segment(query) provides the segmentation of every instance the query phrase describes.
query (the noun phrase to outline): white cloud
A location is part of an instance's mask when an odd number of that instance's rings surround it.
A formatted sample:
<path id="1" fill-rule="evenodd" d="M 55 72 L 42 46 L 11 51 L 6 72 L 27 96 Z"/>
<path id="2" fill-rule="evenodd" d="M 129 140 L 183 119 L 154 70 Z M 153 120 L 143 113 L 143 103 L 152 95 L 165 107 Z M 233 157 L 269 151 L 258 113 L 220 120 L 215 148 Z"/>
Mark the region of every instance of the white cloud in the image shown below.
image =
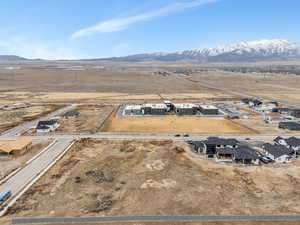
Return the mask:
<path id="1" fill-rule="evenodd" d="M 145 21 L 157 18 L 157 17 L 162 16 L 179 11 L 181 11 L 185 9 L 198 7 L 202 5 L 212 3 L 219 0 L 191 0 L 189 1 L 179 2 L 171 4 L 160 9 L 133 16 L 124 18 L 116 18 L 105 21 L 95 25 L 77 31 L 72 34 L 71 39 L 75 39 L 79 37 L 87 36 L 92 35 L 96 33 L 105 33 L 116 32 L 124 30 L 128 28 L 129 26 L 138 22 Z"/>
<path id="2" fill-rule="evenodd" d="M 28 38 L 19 36 L 20 37 L 13 37 L 7 40 L 0 40 L 0 54 L 7 54 L 16 55 L 32 59 L 42 58 L 40 59 L 75 59 L 79 57 L 77 56 L 71 48 L 66 47 L 65 45 L 45 42 L 34 41 Z"/>

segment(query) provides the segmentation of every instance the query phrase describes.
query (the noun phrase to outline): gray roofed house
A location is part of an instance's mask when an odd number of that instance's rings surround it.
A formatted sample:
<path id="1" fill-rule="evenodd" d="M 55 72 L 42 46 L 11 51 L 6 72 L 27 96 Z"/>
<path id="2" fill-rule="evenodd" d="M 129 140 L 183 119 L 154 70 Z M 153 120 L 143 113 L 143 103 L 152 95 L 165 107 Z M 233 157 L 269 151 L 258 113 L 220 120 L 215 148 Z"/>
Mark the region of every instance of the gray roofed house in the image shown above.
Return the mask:
<path id="1" fill-rule="evenodd" d="M 74 110 L 70 111 L 69 111 L 61 115 L 64 117 L 77 117 L 81 114 L 77 111 Z"/>
<path id="2" fill-rule="evenodd" d="M 273 160 L 277 162 L 283 163 L 290 162 L 293 157 L 294 157 L 295 153 L 295 151 L 294 150 L 283 145 L 274 145 L 267 143 L 263 145 L 263 149 L 266 155 L 267 156 Z"/>
<path id="3" fill-rule="evenodd" d="M 279 126 L 280 129 L 284 129 L 296 131 L 300 131 L 300 123 L 296 122 L 281 122 L 280 121 Z"/>
<path id="4" fill-rule="evenodd" d="M 259 158 L 255 150 L 249 147 L 245 146 L 239 146 L 236 148 L 223 148 L 217 149 L 217 161 L 229 161 L 244 164 L 255 164 L 255 165 L 259 164 Z"/>
<path id="5" fill-rule="evenodd" d="M 235 139 L 226 139 L 215 137 L 209 137 L 207 140 L 195 142 L 191 142 L 191 145 L 193 145 L 196 152 L 205 154 L 206 155 L 210 158 L 211 158 L 215 157 L 216 153 L 216 150 L 220 148 L 226 148 L 226 147 L 230 148 L 234 148 L 238 147 L 239 142 Z"/>
<path id="6" fill-rule="evenodd" d="M 297 155 L 300 155 L 300 139 L 295 137 L 291 137 L 286 139 L 281 137 L 276 137 L 274 140 L 275 144 L 280 145 L 282 145 L 292 149 L 296 152 Z"/>

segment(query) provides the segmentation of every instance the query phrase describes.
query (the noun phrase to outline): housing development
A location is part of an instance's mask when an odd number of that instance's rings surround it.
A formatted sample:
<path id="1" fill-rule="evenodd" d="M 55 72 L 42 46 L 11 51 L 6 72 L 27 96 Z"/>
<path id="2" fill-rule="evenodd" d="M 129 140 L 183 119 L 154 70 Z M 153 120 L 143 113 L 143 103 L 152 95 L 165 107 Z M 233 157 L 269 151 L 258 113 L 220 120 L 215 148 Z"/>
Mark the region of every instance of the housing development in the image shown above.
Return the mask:
<path id="1" fill-rule="evenodd" d="M 195 220 L 224 221 L 228 219 L 239 220 L 242 214 L 247 221 L 259 219 L 272 221 L 286 214 L 287 221 L 297 218 L 300 206 L 296 199 L 300 178 L 300 114 L 298 76 L 286 75 L 284 80 L 273 74 L 245 74 L 221 72 L 214 72 L 214 65 L 169 65 L 159 64 L 152 66 L 137 64 L 90 62 L 78 62 L 82 71 L 66 72 L 66 68 L 78 66 L 76 62 L 56 62 L 52 63 L 20 63 L 19 69 L 11 70 L 0 69 L 0 89 L 12 84 L 5 74 L 11 73 L 27 87 L 26 92 L 6 91 L 0 92 L 0 217 L 1 224 L 23 224 L 34 223 L 65 224 L 65 219 L 78 223 L 80 218 L 86 221 L 120 223 L 123 219 L 127 223 L 152 220 L 166 221 Z M 61 88 L 56 82 L 62 82 L 61 73 L 70 78 L 77 77 L 72 85 Z M 35 74 L 43 74 L 48 83 L 34 79 Z M 281 91 L 275 93 L 266 86 L 275 84 Z M 163 75 L 154 71 L 168 71 L 168 76 Z M 132 89 L 132 85 L 137 79 L 139 84 Z M 74 87 L 79 87 L 76 93 L 72 92 Z M 48 76 L 55 77 L 53 81 L 48 80 Z M 182 75 L 182 71 L 188 71 L 188 75 Z M 42 88 L 37 91 L 33 86 Z"/>

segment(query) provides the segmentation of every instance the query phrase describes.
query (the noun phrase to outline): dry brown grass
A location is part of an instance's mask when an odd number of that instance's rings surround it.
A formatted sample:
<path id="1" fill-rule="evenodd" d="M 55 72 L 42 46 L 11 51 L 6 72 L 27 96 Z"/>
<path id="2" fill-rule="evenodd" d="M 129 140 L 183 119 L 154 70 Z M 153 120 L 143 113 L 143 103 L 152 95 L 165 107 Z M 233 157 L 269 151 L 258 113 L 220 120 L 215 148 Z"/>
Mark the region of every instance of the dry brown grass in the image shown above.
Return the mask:
<path id="1" fill-rule="evenodd" d="M 70 217 L 149 215 L 246 215 L 269 214 L 299 214 L 300 208 L 298 187 L 300 182 L 299 164 L 258 166 L 247 167 L 236 165 L 217 163 L 191 152 L 186 144 L 180 142 L 176 143 L 168 141 L 102 141 L 84 140 L 78 143 L 25 194 L 17 203 L 10 212 L 10 217 Z M 111 196 L 114 202 L 110 209 L 98 212 L 88 212 L 83 210 L 97 199 L 101 199 L 104 196 Z M 113 180 L 109 182 L 97 182 L 85 173 L 91 170 L 104 170 L 111 169 L 113 176 Z M 179 147 L 187 152 L 177 151 Z M 76 182 L 76 177 L 80 177 L 80 182 Z M 124 152 L 124 148 L 131 150 Z"/>
<path id="2" fill-rule="evenodd" d="M 172 134 L 181 133 L 209 134 L 253 134 L 254 131 L 241 126 L 229 120 L 221 118 L 210 118 L 188 117 L 170 117 L 167 116 L 163 117 L 142 117 L 120 118 L 116 117 L 112 118 L 103 131 L 104 132 L 131 133 L 168 133 Z"/>

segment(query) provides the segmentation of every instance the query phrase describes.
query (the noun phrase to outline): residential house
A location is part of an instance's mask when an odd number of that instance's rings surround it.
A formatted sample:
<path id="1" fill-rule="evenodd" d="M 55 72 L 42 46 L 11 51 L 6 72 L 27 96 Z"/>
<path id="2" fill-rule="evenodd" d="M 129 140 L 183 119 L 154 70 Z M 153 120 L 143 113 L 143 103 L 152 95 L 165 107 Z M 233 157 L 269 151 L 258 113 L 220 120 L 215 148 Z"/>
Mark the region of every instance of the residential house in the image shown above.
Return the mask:
<path id="1" fill-rule="evenodd" d="M 239 146 L 236 148 L 223 148 L 217 149 L 216 160 L 219 161 L 223 161 L 239 163 L 247 165 L 251 164 L 254 165 L 258 165 L 259 163 L 259 158 L 255 150 L 249 147 L 245 146 Z"/>
<path id="2" fill-rule="evenodd" d="M 27 137 L 22 137 L 18 139 L 11 141 L 0 141 L 0 154 L 8 154 L 17 155 L 21 155 L 28 151 L 32 146 L 32 140 Z"/>
<path id="3" fill-rule="evenodd" d="M 296 118 L 300 118 L 300 109 L 294 109 L 293 111 L 292 109 L 291 116 L 292 116 Z"/>
<path id="4" fill-rule="evenodd" d="M 36 129 L 37 132 L 51 132 L 56 130 L 60 125 L 56 120 L 49 120 L 47 121 L 39 121 L 37 126 Z"/>
<path id="5" fill-rule="evenodd" d="M 278 137 L 274 139 L 275 144 L 278 145 L 282 145 L 287 147 L 291 149 L 298 155 L 300 155 L 300 139 L 295 137 L 291 137 L 286 139 L 281 137 Z"/>
<path id="6" fill-rule="evenodd" d="M 217 152 L 217 149 L 222 148 L 234 148 L 238 147 L 239 142 L 235 139 L 226 139 L 215 137 L 209 137 L 208 139 L 203 141 L 193 142 L 192 144 L 194 147 L 194 151 L 205 154 L 209 158 L 214 158 Z"/>
<path id="7" fill-rule="evenodd" d="M 276 162 L 285 163 L 289 162 L 294 158 L 295 154 L 294 150 L 283 145 L 274 145 L 267 143 L 262 146 L 262 147 L 266 156 L 270 158 Z"/>
<path id="8" fill-rule="evenodd" d="M 74 110 L 70 111 L 69 111 L 63 114 L 61 115 L 66 118 L 73 117 L 77 117 L 81 114 L 77 111 Z"/>
<path id="9" fill-rule="evenodd" d="M 280 122 L 278 127 L 281 129 L 284 129 L 294 131 L 300 131 L 300 123 L 296 122 Z"/>

